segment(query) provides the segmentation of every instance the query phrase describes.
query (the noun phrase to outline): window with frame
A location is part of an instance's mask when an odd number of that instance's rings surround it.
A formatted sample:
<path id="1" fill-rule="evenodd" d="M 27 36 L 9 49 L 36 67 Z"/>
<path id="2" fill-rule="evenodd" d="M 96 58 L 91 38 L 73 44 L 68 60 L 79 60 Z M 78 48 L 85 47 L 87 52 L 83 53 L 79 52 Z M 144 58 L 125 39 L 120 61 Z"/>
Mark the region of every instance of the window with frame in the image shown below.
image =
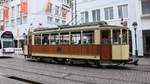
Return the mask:
<path id="1" fill-rule="evenodd" d="M 128 5 L 126 4 L 124 5 L 119 5 L 118 8 L 118 14 L 119 18 L 128 18 Z"/>
<path id="2" fill-rule="evenodd" d="M 110 20 L 114 18 L 113 11 L 113 7 L 107 7 L 109 8 L 104 8 L 105 16 L 105 20 Z"/>
<path id="3" fill-rule="evenodd" d="M 14 27 L 15 23 L 14 19 L 12 19 L 11 22 L 11 26 Z"/>
<path id="4" fill-rule="evenodd" d="M 34 41 L 35 39 L 34 43 L 35 41 L 35 45 L 41 45 L 41 34 L 36 34 L 34 37 Z"/>
<path id="5" fill-rule="evenodd" d="M 65 25 L 66 23 L 66 21 L 64 20 L 62 20 L 62 24 Z"/>
<path id="6" fill-rule="evenodd" d="M 57 23 L 59 23 L 60 20 L 56 18 L 55 21 Z"/>
<path id="7" fill-rule="evenodd" d="M 92 10 L 92 12 L 93 22 L 97 22 L 100 21 L 100 9 L 96 9 L 98 10 Z"/>
<path id="8" fill-rule="evenodd" d="M 121 44 L 121 37 L 120 30 L 113 30 L 113 44 Z"/>
<path id="9" fill-rule="evenodd" d="M 59 15 L 59 6 L 55 6 L 55 15 Z"/>
<path id="10" fill-rule="evenodd" d="M 18 4 L 17 7 L 17 16 L 20 17 L 20 4 Z"/>
<path id="11" fill-rule="evenodd" d="M 44 45 L 48 45 L 49 43 L 49 34 L 43 34 L 42 37 L 42 44 Z"/>
<path id="12" fill-rule="evenodd" d="M 127 38 L 128 40 L 127 35 L 128 30 L 124 29 L 122 31 L 122 42 L 123 44 L 127 44 L 128 43 L 127 40 L 128 42 Z"/>
<path id="13" fill-rule="evenodd" d="M 62 17 L 65 18 L 67 17 L 68 10 L 67 9 L 62 7 Z"/>
<path id="14" fill-rule="evenodd" d="M 50 40 L 52 45 L 59 44 L 59 35 L 57 34 L 51 34 Z"/>
<path id="15" fill-rule="evenodd" d="M 72 33 L 71 36 L 71 44 L 81 44 L 81 33 L 79 32 L 77 33 Z"/>
<path id="16" fill-rule="evenodd" d="M 143 16 L 145 14 L 150 14 L 150 0 L 141 0 L 142 4 L 142 12 Z"/>
<path id="17" fill-rule="evenodd" d="M 60 36 L 60 44 L 69 44 L 69 38 L 70 40 L 69 36 L 69 33 L 64 33 L 63 35 L 63 32 Z"/>
<path id="18" fill-rule="evenodd" d="M 20 25 L 21 23 L 21 22 L 20 18 L 17 18 L 17 25 Z"/>
<path id="19" fill-rule="evenodd" d="M 94 43 L 94 31 L 86 31 L 84 32 L 83 33 L 83 43 L 86 44 L 90 44 Z"/>
<path id="20" fill-rule="evenodd" d="M 52 13 L 52 5 L 53 7 L 52 3 L 48 3 L 48 13 Z"/>
<path id="21" fill-rule="evenodd" d="M 6 21 L 6 27 L 10 26 L 9 25 L 9 21 Z"/>
<path id="22" fill-rule="evenodd" d="M 81 12 L 81 23 L 85 23 L 89 22 L 89 16 L 88 11 L 84 11 L 86 12 Z"/>
<path id="23" fill-rule="evenodd" d="M 11 8 L 11 16 L 14 17 L 15 9 L 15 7 L 13 5 Z"/>
<path id="24" fill-rule="evenodd" d="M 47 18 L 47 22 L 48 24 L 52 23 L 53 18 L 48 16 Z"/>
<path id="25" fill-rule="evenodd" d="M 102 30 L 101 33 L 101 44 L 111 44 L 110 34 L 110 30 Z"/>
<path id="26" fill-rule="evenodd" d="M 27 15 L 23 16 L 23 22 L 24 24 L 27 23 Z"/>

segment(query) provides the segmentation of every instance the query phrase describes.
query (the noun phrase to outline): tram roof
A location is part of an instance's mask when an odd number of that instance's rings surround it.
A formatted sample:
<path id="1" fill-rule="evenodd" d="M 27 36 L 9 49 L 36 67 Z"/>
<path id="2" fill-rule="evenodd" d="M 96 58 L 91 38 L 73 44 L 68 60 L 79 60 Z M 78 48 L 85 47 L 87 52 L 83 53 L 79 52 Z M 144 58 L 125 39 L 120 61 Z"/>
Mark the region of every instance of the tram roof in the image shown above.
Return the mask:
<path id="1" fill-rule="evenodd" d="M 82 27 L 80 28 L 85 27 L 89 27 L 94 28 L 91 26 L 96 26 L 100 28 L 105 28 L 103 27 L 107 28 L 106 27 L 110 28 L 114 27 L 112 28 L 119 28 L 117 29 L 122 28 L 126 28 L 122 26 L 110 25 L 109 26 L 106 22 L 102 21 L 100 22 L 93 22 L 85 23 L 77 25 L 69 26 L 71 25 L 58 25 L 58 27 L 49 28 L 47 27 L 41 27 L 34 29 L 34 32 L 41 31 L 53 30 L 64 29 L 74 29 L 75 31 L 75 28 L 79 28 Z"/>

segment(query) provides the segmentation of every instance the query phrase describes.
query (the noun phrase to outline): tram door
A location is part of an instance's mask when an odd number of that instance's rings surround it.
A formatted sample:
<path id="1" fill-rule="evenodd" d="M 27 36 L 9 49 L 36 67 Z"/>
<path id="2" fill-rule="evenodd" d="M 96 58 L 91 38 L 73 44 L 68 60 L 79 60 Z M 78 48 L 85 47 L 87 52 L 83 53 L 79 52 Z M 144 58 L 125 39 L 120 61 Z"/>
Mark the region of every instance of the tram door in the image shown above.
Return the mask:
<path id="1" fill-rule="evenodd" d="M 100 57 L 101 61 L 105 61 L 103 62 L 107 61 L 106 62 L 111 60 L 112 56 L 111 55 L 112 52 L 111 47 L 111 40 L 110 36 L 111 38 L 111 34 L 110 30 L 101 30 L 101 38 L 100 36 L 101 40 L 100 51 Z"/>
<path id="2" fill-rule="evenodd" d="M 27 42 L 28 46 L 28 56 L 31 56 L 32 54 L 32 36 L 33 35 L 29 34 L 28 39 L 28 44 Z"/>

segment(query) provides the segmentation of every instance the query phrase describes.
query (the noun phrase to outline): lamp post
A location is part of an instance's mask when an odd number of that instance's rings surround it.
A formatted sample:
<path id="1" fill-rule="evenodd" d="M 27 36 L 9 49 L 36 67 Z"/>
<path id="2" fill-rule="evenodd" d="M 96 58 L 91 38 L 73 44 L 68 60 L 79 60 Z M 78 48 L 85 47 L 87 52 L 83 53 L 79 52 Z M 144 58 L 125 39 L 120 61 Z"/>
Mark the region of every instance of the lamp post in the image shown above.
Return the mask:
<path id="1" fill-rule="evenodd" d="M 134 27 L 135 37 L 135 51 L 134 62 L 138 60 L 137 58 L 138 56 L 137 43 L 137 37 L 136 33 L 137 27 L 138 26 L 137 22 L 133 22 L 132 26 Z"/>

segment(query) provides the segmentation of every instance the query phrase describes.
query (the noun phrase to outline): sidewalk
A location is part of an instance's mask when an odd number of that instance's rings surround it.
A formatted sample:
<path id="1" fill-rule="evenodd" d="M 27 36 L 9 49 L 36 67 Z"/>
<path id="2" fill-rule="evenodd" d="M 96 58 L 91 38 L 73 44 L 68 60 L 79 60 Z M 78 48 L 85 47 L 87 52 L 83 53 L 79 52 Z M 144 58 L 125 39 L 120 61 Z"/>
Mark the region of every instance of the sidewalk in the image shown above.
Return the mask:
<path id="1" fill-rule="evenodd" d="M 150 58 L 146 57 L 141 57 L 143 58 L 139 58 L 139 65 L 150 65 Z"/>

